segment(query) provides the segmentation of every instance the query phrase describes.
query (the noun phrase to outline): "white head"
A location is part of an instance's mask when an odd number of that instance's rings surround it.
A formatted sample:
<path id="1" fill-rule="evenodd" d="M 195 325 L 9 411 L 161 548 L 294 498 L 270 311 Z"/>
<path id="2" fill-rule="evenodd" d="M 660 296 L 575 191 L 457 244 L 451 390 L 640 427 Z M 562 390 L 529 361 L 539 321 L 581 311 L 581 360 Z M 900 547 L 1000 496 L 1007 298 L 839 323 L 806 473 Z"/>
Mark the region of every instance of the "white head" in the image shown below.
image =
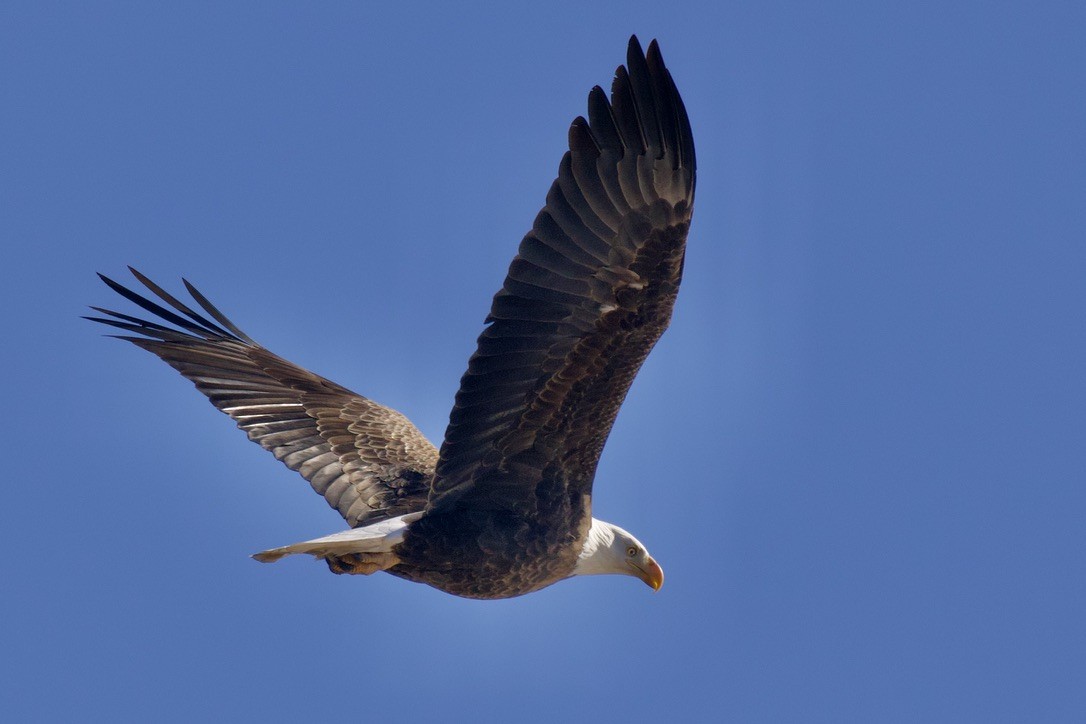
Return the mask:
<path id="1" fill-rule="evenodd" d="M 620 574 L 636 576 L 657 591 L 662 585 L 664 577 L 662 569 L 648 553 L 644 546 L 627 531 L 612 524 L 593 518 L 590 529 L 572 575 Z"/>

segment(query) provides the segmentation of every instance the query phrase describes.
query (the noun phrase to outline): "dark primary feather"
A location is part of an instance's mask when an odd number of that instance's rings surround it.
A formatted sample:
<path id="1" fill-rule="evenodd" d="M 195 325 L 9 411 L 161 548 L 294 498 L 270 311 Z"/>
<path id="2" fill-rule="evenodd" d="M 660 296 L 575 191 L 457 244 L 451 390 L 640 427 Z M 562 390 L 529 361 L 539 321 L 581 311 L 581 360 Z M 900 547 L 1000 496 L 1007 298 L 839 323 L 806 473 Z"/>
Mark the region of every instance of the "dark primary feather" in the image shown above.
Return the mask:
<path id="1" fill-rule="evenodd" d="M 186 280 L 185 286 L 204 313 L 196 312 L 132 268 L 134 276 L 173 311 L 101 275 L 104 282 L 121 295 L 173 327 L 94 306 L 94 310 L 109 316 L 88 318 L 135 334 L 120 336 L 159 356 L 192 382 L 220 410 L 232 417 L 248 436 L 310 482 L 314 489 L 339 511 L 352 527 L 423 508 L 437 457 L 437 450 L 404 416 L 280 358 L 254 342 L 223 315 Z"/>
<path id="2" fill-rule="evenodd" d="M 634 37 L 628 47 L 627 65 L 617 69 L 610 101 L 598 86 L 588 98 L 588 120 L 577 118 L 569 130 L 569 146 L 543 208 L 522 243 L 492 308 L 460 387 L 440 455 L 430 503 L 431 510 L 459 508 L 501 510 L 544 518 L 583 515 L 581 498 L 589 494 L 598 459 L 619 408 L 640 365 L 669 322 L 680 279 L 695 186 L 695 158 L 688 117 L 654 40 L 645 55 Z M 566 520 L 562 528 L 579 525 L 578 520 Z"/>

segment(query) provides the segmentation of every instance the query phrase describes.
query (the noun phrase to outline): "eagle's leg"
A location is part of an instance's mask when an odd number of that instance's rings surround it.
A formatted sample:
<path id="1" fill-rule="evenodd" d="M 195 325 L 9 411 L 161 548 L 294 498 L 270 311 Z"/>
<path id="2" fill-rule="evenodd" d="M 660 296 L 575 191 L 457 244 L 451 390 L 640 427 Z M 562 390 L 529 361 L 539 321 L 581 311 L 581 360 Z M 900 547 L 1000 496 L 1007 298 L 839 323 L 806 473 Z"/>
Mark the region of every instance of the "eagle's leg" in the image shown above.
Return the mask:
<path id="1" fill-rule="evenodd" d="M 331 571 L 337 574 L 354 574 L 369 575 L 375 572 L 388 569 L 400 563 L 398 556 L 390 552 L 381 552 L 379 553 L 364 553 L 348 554 L 337 556 L 327 556 L 326 561 Z"/>

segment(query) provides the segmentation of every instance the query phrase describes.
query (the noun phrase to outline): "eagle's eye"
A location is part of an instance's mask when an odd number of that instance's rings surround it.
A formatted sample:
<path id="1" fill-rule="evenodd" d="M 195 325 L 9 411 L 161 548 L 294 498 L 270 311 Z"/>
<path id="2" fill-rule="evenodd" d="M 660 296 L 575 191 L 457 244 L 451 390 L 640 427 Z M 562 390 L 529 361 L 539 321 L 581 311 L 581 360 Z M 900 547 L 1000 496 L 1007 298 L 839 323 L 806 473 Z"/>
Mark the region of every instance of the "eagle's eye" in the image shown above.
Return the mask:
<path id="1" fill-rule="evenodd" d="M 635 557 L 638 552 L 638 548 L 635 546 L 629 546 L 626 551 L 629 557 Z"/>

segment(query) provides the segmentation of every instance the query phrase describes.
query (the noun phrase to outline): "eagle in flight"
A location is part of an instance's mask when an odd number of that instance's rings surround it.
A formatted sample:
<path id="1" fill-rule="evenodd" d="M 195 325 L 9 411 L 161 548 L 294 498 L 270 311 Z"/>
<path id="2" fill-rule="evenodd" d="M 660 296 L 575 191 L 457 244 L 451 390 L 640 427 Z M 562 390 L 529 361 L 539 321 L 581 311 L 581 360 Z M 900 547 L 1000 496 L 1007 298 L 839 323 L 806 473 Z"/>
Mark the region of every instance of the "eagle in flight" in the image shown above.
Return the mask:
<path id="1" fill-rule="evenodd" d="M 629 41 L 626 64 L 616 70 L 610 97 L 597 85 L 588 95 L 588 116 L 574 119 L 558 173 L 496 296 L 455 398 L 444 440 L 438 450 L 401 414 L 277 356 L 243 333 L 186 280 L 185 285 L 199 311 L 173 296 L 132 268 L 135 278 L 152 293 L 147 298 L 100 274 L 106 285 L 156 318 L 148 319 L 92 306 L 101 315 L 87 318 L 125 331 L 120 337 L 158 356 L 187 378 L 253 440 L 307 480 L 347 522 L 349 530 L 255 554 L 265 563 L 302 552 L 325 560 L 334 573 L 371 574 L 379 570 L 463 597 L 487 599 L 521 596 L 577 574 L 623 574 L 637 577 L 656 590 L 663 584 L 663 570 L 633 534 L 591 516 L 591 490 L 600 454 L 633 378 L 669 322 L 680 283 L 695 186 L 695 155 L 688 115 L 654 40 L 645 54 L 635 36 Z"/>

